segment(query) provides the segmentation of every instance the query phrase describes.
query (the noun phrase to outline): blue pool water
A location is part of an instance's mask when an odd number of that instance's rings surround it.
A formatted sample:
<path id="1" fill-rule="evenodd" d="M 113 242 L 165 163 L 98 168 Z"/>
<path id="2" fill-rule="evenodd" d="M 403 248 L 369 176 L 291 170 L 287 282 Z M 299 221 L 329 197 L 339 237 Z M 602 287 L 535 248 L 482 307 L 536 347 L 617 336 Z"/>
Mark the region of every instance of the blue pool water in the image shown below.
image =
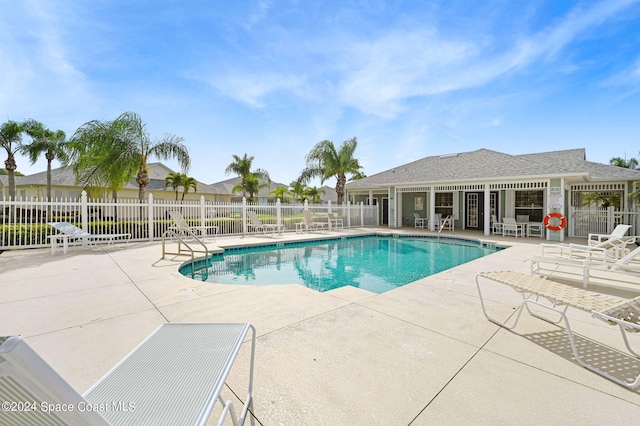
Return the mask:
<path id="1" fill-rule="evenodd" d="M 199 280 L 215 283 L 248 285 L 300 284 L 322 292 L 349 285 L 377 293 L 381 293 L 492 253 L 501 248 L 483 246 L 477 242 L 470 241 L 412 237 L 401 237 L 368 236 L 310 242 L 288 243 L 260 247 L 226 250 L 224 254 L 212 256 L 209 260 L 196 262 L 193 269 L 190 263 L 184 265 L 180 270 L 183 275 Z"/>

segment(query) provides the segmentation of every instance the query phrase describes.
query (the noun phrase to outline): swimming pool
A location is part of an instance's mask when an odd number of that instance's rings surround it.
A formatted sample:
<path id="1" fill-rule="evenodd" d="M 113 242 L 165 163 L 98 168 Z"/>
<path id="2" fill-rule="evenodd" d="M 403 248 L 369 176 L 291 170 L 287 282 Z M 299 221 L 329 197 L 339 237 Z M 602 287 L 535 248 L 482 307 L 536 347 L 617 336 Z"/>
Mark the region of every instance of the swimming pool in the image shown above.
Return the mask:
<path id="1" fill-rule="evenodd" d="M 223 254 L 215 255 L 205 261 L 196 262 L 193 266 L 189 263 L 180 268 L 181 274 L 194 279 L 215 283 L 249 285 L 300 284 L 322 292 L 349 285 L 376 293 L 384 292 L 500 250 L 500 247 L 489 247 L 479 242 L 459 239 L 440 239 L 424 237 L 392 236 L 366 236 L 290 243 L 226 250 Z"/>

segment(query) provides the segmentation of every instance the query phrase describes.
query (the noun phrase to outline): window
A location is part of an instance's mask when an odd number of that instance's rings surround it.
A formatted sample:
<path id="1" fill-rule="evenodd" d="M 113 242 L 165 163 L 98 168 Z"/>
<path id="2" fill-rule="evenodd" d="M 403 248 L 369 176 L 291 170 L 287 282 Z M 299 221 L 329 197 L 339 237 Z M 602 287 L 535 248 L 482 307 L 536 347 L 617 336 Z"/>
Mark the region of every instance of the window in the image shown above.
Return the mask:
<path id="1" fill-rule="evenodd" d="M 515 199 L 515 216 L 528 215 L 530 222 L 542 222 L 544 214 L 544 190 L 527 190 L 525 191 L 516 191 Z"/>
<path id="2" fill-rule="evenodd" d="M 453 216 L 453 193 L 435 193 L 435 214 L 442 214 L 442 217 Z"/>

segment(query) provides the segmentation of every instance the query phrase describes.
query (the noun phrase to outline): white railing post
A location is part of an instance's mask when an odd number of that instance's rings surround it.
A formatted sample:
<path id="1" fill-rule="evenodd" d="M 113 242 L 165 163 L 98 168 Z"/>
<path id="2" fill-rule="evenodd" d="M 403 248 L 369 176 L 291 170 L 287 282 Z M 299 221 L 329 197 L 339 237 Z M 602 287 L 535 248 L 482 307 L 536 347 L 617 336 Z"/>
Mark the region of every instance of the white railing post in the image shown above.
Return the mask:
<path id="1" fill-rule="evenodd" d="M 328 200 L 327 212 L 330 214 L 331 212 L 332 214 L 332 205 L 331 200 Z"/>
<path id="2" fill-rule="evenodd" d="M 149 241 L 153 241 L 154 237 L 154 233 L 153 231 L 154 227 L 153 225 L 154 221 L 153 214 L 153 194 L 149 192 L 148 199 L 148 231 Z"/>
<path id="3" fill-rule="evenodd" d="M 607 209 L 607 228 L 606 233 L 609 234 L 612 232 L 615 227 L 614 208 L 613 206 L 609 206 Z"/>
<path id="4" fill-rule="evenodd" d="M 278 227 L 278 231 L 280 231 L 281 221 L 281 201 L 279 197 L 276 201 L 276 223 Z"/>
<path id="5" fill-rule="evenodd" d="M 200 212 L 201 222 L 200 220 L 201 226 L 201 235 L 206 235 L 206 222 L 205 224 L 206 216 L 205 199 L 204 195 L 200 195 Z"/>
<path id="6" fill-rule="evenodd" d="M 246 236 L 247 232 L 247 202 L 246 197 L 242 197 L 242 230 L 243 238 Z"/>
<path id="7" fill-rule="evenodd" d="M 361 200 L 360 205 L 360 226 L 363 227 L 364 225 L 364 204 Z"/>
<path id="8" fill-rule="evenodd" d="M 350 228 L 351 226 L 351 214 L 350 210 L 351 202 L 349 201 L 348 200 L 346 204 L 347 222 L 347 227 Z"/>
<path id="9" fill-rule="evenodd" d="M 81 224 L 82 229 L 86 232 L 88 232 L 88 204 L 87 195 L 86 191 L 83 190 L 81 193 Z"/>

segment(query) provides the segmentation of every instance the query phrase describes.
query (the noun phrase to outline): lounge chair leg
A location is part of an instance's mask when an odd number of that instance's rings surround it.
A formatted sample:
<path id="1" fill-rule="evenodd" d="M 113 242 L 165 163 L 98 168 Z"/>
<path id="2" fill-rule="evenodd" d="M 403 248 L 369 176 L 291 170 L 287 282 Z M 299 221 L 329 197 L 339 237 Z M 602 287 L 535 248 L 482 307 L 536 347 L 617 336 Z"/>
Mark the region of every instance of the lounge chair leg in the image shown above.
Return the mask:
<path id="1" fill-rule="evenodd" d="M 529 314 L 544 321 L 554 324 L 559 324 L 563 320 L 562 316 L 557 320 L 555 321 L 549 318 L 543 316 L 534 312 L 529 308 L 529 303 L 526 304 Z M 556 301 L 553 304 L 553 312 L 560 312 L 557 306 Z M 540 306 L 547 308 L 548 306 L 543 304 L 539 302 L 539 298 L 537 295 L 535 301 L 539 303 Z M 563 308 L 562 314 L 566 314 L 569 306 L 565 304 L 564 310 Z"/>
<path id="2" fill-rule="evenodd" d="M 527 300 L 523 301 L 523 302 L 519 308 L 517 308 L 517 312 L 518 312 L 513 324 L 510 326 L 507 325 L 506 322 L 502 322 L 490 316 L 487 312 L 482 295 L 480 287 L 478 278 L 480 277 L 478 273 L 475 278 L 477 290 L 479 295 L 480 300 L 482 309 L 485 316 L 488 320 L 506 329 L 511 330 L 517 326 L 519 320 L 523 310 L 522 308 L 526 301 Z"/>

